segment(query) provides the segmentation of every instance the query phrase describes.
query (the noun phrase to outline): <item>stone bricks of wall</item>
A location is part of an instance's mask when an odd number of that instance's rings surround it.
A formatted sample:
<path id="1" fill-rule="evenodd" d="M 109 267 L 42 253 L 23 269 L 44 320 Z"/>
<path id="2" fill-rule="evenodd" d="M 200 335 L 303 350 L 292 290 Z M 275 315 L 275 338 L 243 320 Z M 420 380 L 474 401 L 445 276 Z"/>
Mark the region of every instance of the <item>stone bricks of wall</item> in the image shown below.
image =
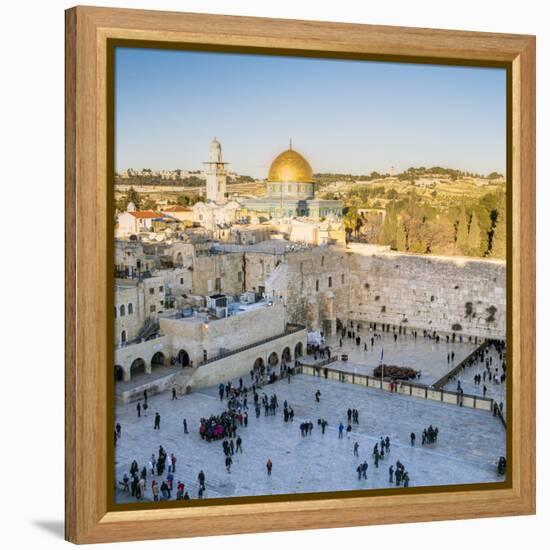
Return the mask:
<path id="1" fill-rule="evenodd" d="M 221 353 L 254 343 L 284 332 L 285 328 L 285 310 L 282 304 L 271 305 L 245 312 L 223 319 L 218 319 L 208 322 L 208 326 L 197 319 L 160 319 L 160 329 L 162 334 L 166 335 L 170 338 L 171 354 L 177 356 L 180 349 L 185 350 L 196 367 L 203 361 L 203 350 L 207 350 L 207 358 L 215 357 Z"/>
<path id="2" fill-rule="evenodd" d="M 430 330 L 462 333 L 468 335 L 505 339 L 506 334 L 506 266 L 504 261 L 467 258 L 441 257 L 394 253 L 364 254 L 360 245 L 351 245 L 352 297 L 349 318 L 357 321 L 386 323 Z"/>
<path id="3" fill-rule="evenodd" d="M 323 246 L 300 251 L 285 253 L 284 264 L 279 265 L 267 283 L 266 290 L 269 295 L 282 296 L 287 308 L 287 314 L 289 322 L 306 325 L 309 330 L 323 330 L 328 333 L 326 322 L 330 322 L 330 330 L 334 333 L 337 318 L 346 319 L 350 306 L 350 274 L 348 254 L 342 246 Z"/>
<path id="4" fill-rule="evenodd" d="M 242 254 L 215 254 L 195 257 L 193 264 L 193 294 L 198 295 L 209 295 L 217 292 L 231 294 L 237 294 L 244 291 L 244 259 Z M 218 278 L 219 288 L 215 284 Z"/>

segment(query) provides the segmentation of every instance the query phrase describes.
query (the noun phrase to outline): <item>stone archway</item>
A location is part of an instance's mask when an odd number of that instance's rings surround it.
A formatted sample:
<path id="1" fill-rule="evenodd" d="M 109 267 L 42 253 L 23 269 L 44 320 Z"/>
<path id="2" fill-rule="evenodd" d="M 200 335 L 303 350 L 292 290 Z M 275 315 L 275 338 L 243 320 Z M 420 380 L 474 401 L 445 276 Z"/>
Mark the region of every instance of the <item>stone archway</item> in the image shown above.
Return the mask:
<path id="1" fill-rule="evenodd" d="M 124 378 L 124 369 L 119 365 L 115 365 L 114 370 L 115 382 L 119 382 L 123 380 Z"/>
<path id="2" fill-rule="evenodd" d="M 147 369 L 145 361 L 141 358 L 138 358 L 133 361 L 131 365 L 130 370 L 131 377 L 141 374 L 145 374 Z"/>
<path id="3" fill-rule="evenodd" d="M 279 362 L 279 358 L 277 353 L 275 352 L 273 352 L 269 355 L 268 360 L 268 364 L 271 368 L 272 367 L 276 366 Z"/>
<path id="4" fill-rule="evenodd" d="M 265 367 L 264 361 L 262 357 L 258 357 L 255 361 L 253 365 L 253 370 L 255 371 L 264 372 L 262 371 L 266 368 Z"/>
<path id="5" fill-rule="evenodd" d="M 151 370 L 153 370 L 157 368 L 166 366 L 166 358 L 163 352 L 157 351 L 153 356 L 151 360 Z"/>
<path id="6" fill-rule="evenodd" d="M 303 346 L 302 342 L 298 342 L 295 347 L 294 352 L 295 359 L 296 359 L 303 356 Z"/>
<path id="7" fill-rule="evenodd" d="M 188 352 L 184 349 L 180 349 L 177 356 L 179 364 L 183 367 L 189 366 L 190 364 L 190 360 Z"/>
<path id="8" fill-rule="evenodd" d="M 288 346 L 284 348 L 281 355 L 282 361 L 282 362 L 287 363 L 288 363 L 292 360 L 292 356 L 290 348 Z"/>

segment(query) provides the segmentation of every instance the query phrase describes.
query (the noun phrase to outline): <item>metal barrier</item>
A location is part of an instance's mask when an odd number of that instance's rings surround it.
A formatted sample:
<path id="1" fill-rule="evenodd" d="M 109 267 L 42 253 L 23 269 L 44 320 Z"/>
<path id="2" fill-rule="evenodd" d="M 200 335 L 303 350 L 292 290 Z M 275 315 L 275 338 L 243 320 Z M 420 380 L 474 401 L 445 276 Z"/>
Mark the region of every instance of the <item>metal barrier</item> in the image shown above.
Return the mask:
<path id="1" fill-rule="evenodd" d="M 434 383 L 433 386 L 434 388 L 439 389 L 446 385 L 459 371 L 468 366 L 468 361 L 480 351 L 488 347 L 489 343 L 485 340 L 479 347 L 474 350 L 455 367 L 441 378 Z"/>
<path id="2" fill-rule="evenodd" d="M 294 372 L 311 376 L 315 376 L 344 383 L 348 383 L 369 388 L 379 389 L 393 393 L 450 404 L 492 412 L 494 399 L 470 394 L 464 394 L 454 391 L 441 389 L 421 384 L 403 381 L 391 382 L 363 374 L 351 373 L 318 365 L 310 365 L 302 363 L 299 367 L 295 367 Z"/>

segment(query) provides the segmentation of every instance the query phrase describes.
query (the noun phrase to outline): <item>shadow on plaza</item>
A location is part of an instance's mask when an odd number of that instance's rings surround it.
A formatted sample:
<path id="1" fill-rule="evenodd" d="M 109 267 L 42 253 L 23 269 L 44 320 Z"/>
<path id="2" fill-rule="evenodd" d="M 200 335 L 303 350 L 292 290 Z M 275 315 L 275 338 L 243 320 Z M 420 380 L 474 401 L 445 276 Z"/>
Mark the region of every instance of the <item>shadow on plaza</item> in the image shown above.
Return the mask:
<path id="1" fill-rule="evenodd" d="M 32 524 L 55 537 L 55 538 L 64 539 L 64 520 L 34 520 Z"/>

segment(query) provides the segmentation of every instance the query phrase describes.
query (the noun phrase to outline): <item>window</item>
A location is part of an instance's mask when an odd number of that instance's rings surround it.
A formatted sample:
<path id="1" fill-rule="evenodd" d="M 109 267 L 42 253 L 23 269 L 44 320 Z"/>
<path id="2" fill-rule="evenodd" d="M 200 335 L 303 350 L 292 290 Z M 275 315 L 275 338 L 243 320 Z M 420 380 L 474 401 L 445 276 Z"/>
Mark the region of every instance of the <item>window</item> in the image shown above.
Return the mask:
<path id="1" fill-rule="evenodd" d="M 151 305 L 150 308 L 150 312 L 153 313 L 156 311 L 156 307 L 155 305 Z"/>
<path id="2" fill-rule="evenodd" d="M 117 309 L 118 308 L 114 307 L 114 316 L 116 319 L 117 315 Z"/>
<path id="3" fill-rule="evenodd" d="M 163 306 L 164 306 L 164 301 L 162 300 L 160 300 L 160 305 Z"/>
<path id="4" fill-rule="evenodd" d="M 125 316 L 125 308 L 124 304 L 120 306 L 120 315 L 121 317 Z"/>
<path id="5" fill-rule="evenodd" d="M 316 291 L 319 291 L 319 280 L 316 280 Z"/>
<path id="6" fill-rule="evenodd" d="M 164 292 L 164 287 L 162 286 L 159 287 L 159 292 L 162 292 L 160 293 Z"/>
<path id="7" fill-rule="evenodd" d="M 150 287 L 152 288 L 149 288 L 149 294 L 152 295 L 154 294 L 154 288 Z"/>
<path id="8" fill-rule="evenodd" d="M 324 256 L 322 256 L 321 259 L 321 266 L 324 266 Z"/>
<path id="9" fill-rule="evenodd" d="M 128 315 L 134 314 L 133 313 L 133 305 L 134 304 L 130 303 L 128 305 Z"/>
<path id="10" fill-rule="evenodd" d="M 123 330 L 121 333 L 121 342 L 122 344 L 126 343 L 126 331 Z"/>
<path id="11" fill-rule="evenodd" d="M 184 283 L 184 279 L 182 278 L 184 277 L 180 278 L 180 284 L 183 285 Z"/>
<path id="12" fill-rule="evenodd" d="M 332 287 L 332 277 L 329 276 L 328 279 L 328 286 L 329 288 Z"/>
<path id="13" fill-rule="evenodd" d="M 345 276 L 343 273 L 341 276 L 341 283 L 344 284 L 345 282 Z"/>
<path id="14" fill-rule="evenodd" d="M 215 290 L 217 291 L 221 290 L 221 277 L 220 279 L 219 277 L 215 279 Z"/>

